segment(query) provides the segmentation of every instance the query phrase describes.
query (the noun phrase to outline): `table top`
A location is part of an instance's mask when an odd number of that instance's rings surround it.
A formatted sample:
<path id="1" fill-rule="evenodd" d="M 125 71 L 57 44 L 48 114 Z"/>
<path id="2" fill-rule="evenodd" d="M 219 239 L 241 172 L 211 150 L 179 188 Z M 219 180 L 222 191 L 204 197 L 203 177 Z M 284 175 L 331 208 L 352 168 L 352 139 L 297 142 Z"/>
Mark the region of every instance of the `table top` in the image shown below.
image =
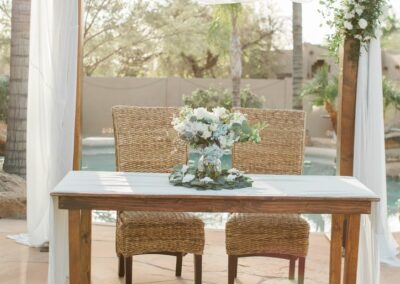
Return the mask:
<path id="1" fill-rule="evenodd" d="M 165 197 L 176 197 L 183 198 L 188 197 L 205 198 L 242 199 L 246 198 L 263 199 L 301 199 L 310 200 L 315 199 L 322 200 L 331 199 L 350 200 L 379 201 L 379 197 L 360 182 L 355 177 L 331 176 L 257 175 L 250 175 L 254 181 L 252 187 L 240 189 L 202 190 L 171 185 L 168 180 L 168 174 L 152 173 L 95 172 L 96 171 L 72 171 L 59 183 L 51 194 L 54 196 L 93 196 L 106 198 L 112 196 L 119 196 L 124 197 L 128 196 Z"/>

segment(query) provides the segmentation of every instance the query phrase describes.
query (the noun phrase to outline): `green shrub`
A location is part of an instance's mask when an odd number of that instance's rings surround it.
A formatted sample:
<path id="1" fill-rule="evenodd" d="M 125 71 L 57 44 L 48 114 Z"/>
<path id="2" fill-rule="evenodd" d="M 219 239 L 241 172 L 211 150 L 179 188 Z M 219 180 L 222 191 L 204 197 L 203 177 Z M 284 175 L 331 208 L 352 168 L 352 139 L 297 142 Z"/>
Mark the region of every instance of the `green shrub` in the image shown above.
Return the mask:
<path id="1" fill-rule="evenodd" d="M 232 93 L 226 89 L 222 89 L 210 88 L 208 89 L 198 89 L 193 92 L 191 96 L 184 96 L 183 99 L 184 104 L 193 108 L 204 107 L 210 110 L 215 107 L 224 107 L 228 109 L 232 109 Z M 252 108 L 262 108 L 264 105 L 264 98 L 258 96 L 251 92 L 249 88 L 241 89 L 241 107 Z"/>
<path id="2" fill-rule="evenodd" d="M 384 78 L 382 83 L 383 87 L 383 100 L 385 111 L 389 106 L 393 106 L 395 109 L 400 110 L 400 90 L 397 88 L 395 86 L 392 82 L 385 78 Z"/>
<path id="3" fill-rule="evenodd" d="M 0 121 L 6 121 L 7 115 L 8 93 L 9 95 L 9 77 L 5 76 L 0 76 Z"/>

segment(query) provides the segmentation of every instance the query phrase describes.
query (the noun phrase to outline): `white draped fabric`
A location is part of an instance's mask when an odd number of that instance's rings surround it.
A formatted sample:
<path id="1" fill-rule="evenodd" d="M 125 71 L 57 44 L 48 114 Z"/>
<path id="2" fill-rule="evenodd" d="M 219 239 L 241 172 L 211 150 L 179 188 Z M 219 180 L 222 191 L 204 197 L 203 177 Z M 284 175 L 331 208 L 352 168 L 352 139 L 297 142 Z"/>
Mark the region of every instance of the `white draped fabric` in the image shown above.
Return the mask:
<path id="1" fill-rule="evenodd" d="M 77 63 L 77 1 L 51 0 L 32 0 L 31 7 L 30 60 L 29 71 L 27 133 L 27 207 L 28 241 L 30 246 L 40 246 L 49 240 L 49 217 L 50 200 L 49 193 L 72 167 L 76 77 Z"/>
<path id="2" fill-rule="evenodd" d="M 359 60 L 357 90 L 354 157 L 354 175 L 369 188 L 380 196 L 380 203 L 374 204 L 371 216 L 363 216 L 361 222 L 361 228 L 358 277 L 357 283 L 364 284 L 378 284 L 380 277 L 380 262 L 395 266 L 400 266 L 400 261 L 396 256 L 398 252 L 396 243 L 388 227 L 387 216 L 386 172 L 385 155 L 383 110 L 381 50 L 379 40 L 373 39 L 366 50 L 362 48 Z"/>

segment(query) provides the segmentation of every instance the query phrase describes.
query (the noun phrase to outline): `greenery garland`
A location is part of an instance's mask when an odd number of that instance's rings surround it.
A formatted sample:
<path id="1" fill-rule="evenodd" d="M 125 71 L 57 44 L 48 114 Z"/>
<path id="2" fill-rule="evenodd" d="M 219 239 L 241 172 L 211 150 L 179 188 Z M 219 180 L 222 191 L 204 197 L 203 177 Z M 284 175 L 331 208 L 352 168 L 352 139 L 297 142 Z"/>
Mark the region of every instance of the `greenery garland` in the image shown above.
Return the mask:
<path id="1" fill-rule="evenodd" d="M 371 39 L 376 38 L 379 27 L 383 21 L 383 17 L 385 13 L 386 4 L 386 0 L 320 0 L 320 4 L 325 6 L 326 10 L 319 10 L 323 17 L 327 19 L 327 25 L 335 30 L 334 34 L 328 37 L 328 45 L 330 53 L 337 57 L 340 45 L 343 44 L 345 38 L 355 39 L 355 43 L 352 47 L 351 58 L 359 57 L 360 47 L 368 48 L 367 47 Z"/>

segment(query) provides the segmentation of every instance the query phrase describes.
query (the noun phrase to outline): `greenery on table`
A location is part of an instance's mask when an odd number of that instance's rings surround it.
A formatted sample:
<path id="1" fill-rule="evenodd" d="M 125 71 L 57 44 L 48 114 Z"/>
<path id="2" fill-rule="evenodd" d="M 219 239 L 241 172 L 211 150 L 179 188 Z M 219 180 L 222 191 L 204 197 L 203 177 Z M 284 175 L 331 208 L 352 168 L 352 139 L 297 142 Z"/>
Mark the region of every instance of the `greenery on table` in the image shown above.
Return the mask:
<path id="1" fill-rule="evenodd" d="M 172 124 L 181 139 L 185 141 L 194 149 L 198 150 L 201 156 L 196 164 L 194 161 L 189 161 L 188 165 L 180 165 L 175 167 L 169 179 L 172 184 L 205 189 L 238 188 L 251 186 L 252 182 L 250 178 L 243 176 L 243 173 L 235 169 L 223 170 L 221 159 L 225 151 L 231 149 L 235 143 L 246 142 L 250 141 L 255 143 L 259 143 L 261 139 L 260 130 L 266 126 L 260 123 L 254 125 L 250 125 L 245 115 L 239 112 L 232 112 L 222 107 L 214 108 L 210 111 L 202 107 L 193 109 L 185 106 L 180 112 L 178 116 L 173 119 Z"/>
<path id="2" fill-rule="evenodd" d="M 196 165 L 193 163 L 186 167 L 183 165 L 179 165 L 174 167 L 173 171 L 169 177 L 170 183 L 177 186 L 191 187 L 204 190 L 209 189 L 237 189 L 242 188 L 251 187 L 253 182 L 251 178 L 243 175 L 243 173 L 235 170 L 235 169 L 226 170 L 222 170 L 219 175 L 212 178 L 208 177 L 205 172 L 198 171 Z M 185 180 L 185 175 L 193 178 Z M 232 173 L 237 172 L 237 175 Z"/>
<path id="3" fill-rule="evenodd" d="M 204 107 L 210 110 L 216 107 L 223 107 L 229 110 L 232 109 L 232 103 L 233 97 L 231 92 L 226 89 L 211 88 L 207 89 L 198 89 L 193 92 L 191 96 L 184 96 L 183 99 L 185 105 L 192 108 Z M 265 99 L 255 94 L 248 88 L 243 88 L 240 93 L 241 107 L 250 108 L 263 108 Z"/>
<path id="4" fill-rule="evenodd" d="M 320 0 L 320 3 L 327 8 L 320 11 L 326 20 L 328 25 L 335 30 L 334 34 L 328 37 L 329 47 L 330 52 L 335 56 L 338 56 L 339 47 L 343 43 L 345 38 L 350 38 L 356 40 L 352 47 L 352 54 L 349 55 L 353 58 L 359 55 L 359 46 L 366 47 L 372 38 L 376 38 L 376 33 L 380 25 L 384 21 L 383 17 L 386 0 Z"/>

